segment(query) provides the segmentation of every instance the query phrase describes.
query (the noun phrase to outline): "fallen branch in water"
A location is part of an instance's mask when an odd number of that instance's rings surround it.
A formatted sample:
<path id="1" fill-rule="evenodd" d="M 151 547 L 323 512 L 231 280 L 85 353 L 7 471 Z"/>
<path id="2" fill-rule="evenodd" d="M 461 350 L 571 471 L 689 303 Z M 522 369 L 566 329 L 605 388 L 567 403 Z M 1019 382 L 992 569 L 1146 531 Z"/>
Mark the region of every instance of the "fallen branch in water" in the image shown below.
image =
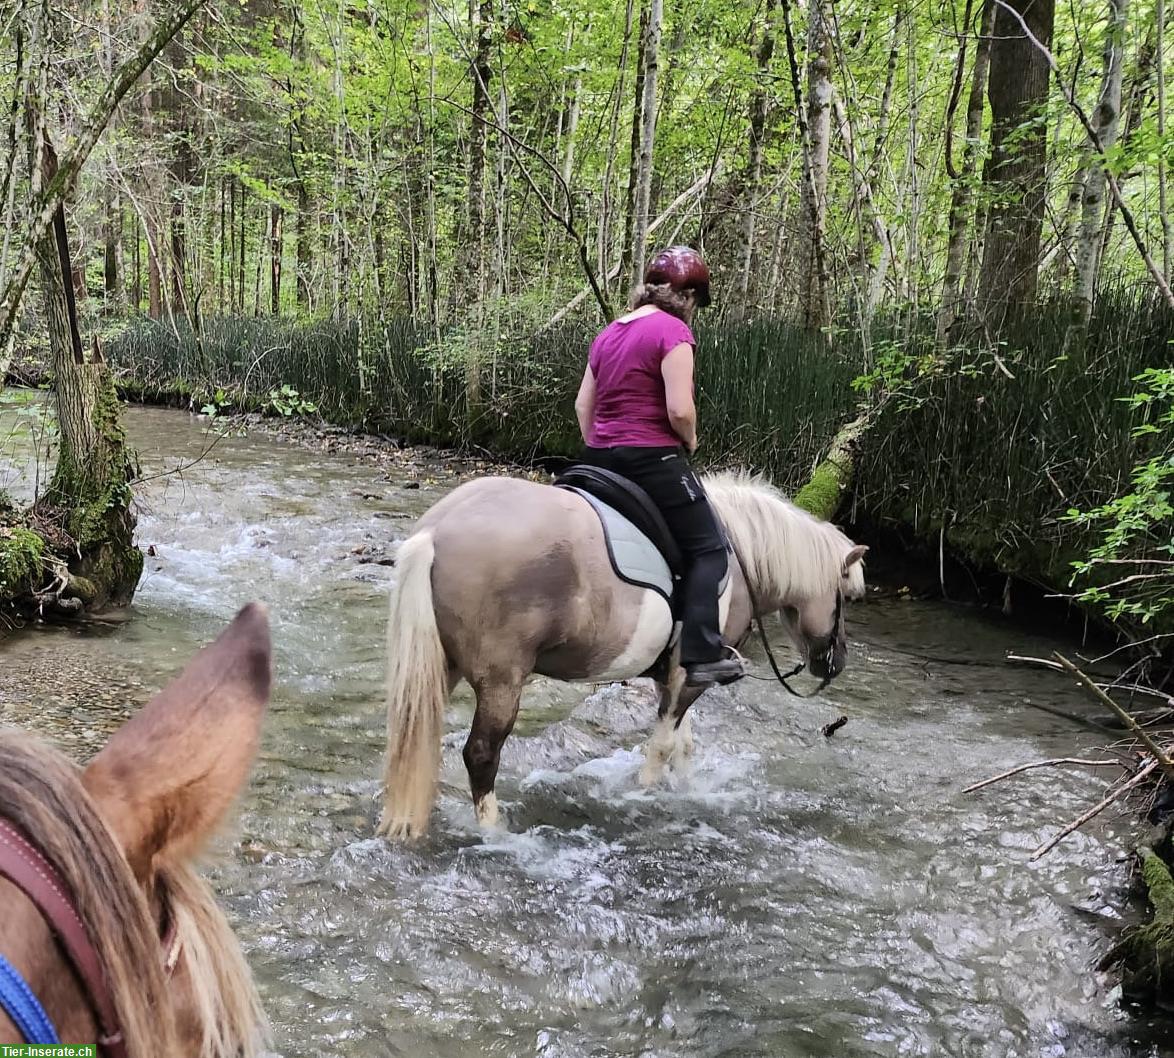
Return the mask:
<path id="1" fill-rule="evenodd" d="M 1080 724 L 1109 737 L 1116 737 L 1122 728 L 1114 729 L 1091 719 L 1056 707 L 1028 700 L 1024 700 L 1023 704 L 1036 709 Z"/>
<path id="2" fill-rule="evenodd" d="M 1078 829 L 1117 801 L 1126 793 L 1140 785 L 1158 766 L 1158 760 L 1152 760 L 1127 782 L 1117 787 L 1096 805 L 1077 818 L 1066 825 L 1054 836 L 1035 850 L 1029 858 L 1030 861 L 1037 860 L 1059 844 L 1064 838 Z"/>
<path id="3" fill-rule="evenodd" d="M 1096 686 L 1107 692 L 1113 690 L 1127 691 L 1131 693 L 1156 697 L 1174 708 L 1174 697 L 1158 689 L 1133 683 L 1114 682 L 1097 682 Z M 1065 666 L 1058 661 L 1010 653 L 1004 658 L 1008 662 L 1046 667 L 1055 671 L 1065 671 Z"/>
<path id="4" fill-rule="evenodd" d="M 842 715 L 835 720 L 825 725 L 821 728 L 821 732 L 825 738 L 829 738 L 848 722 L 848 715 Z"/>
<path id="5" fill-rule="evenodd" d="M 1021 765 L 1000 774 L 971 785 L 961 792 L 968 794 L 1021 773 L 1038 768 L 1065 765 L 1077 765 L 1095 767 L 1124 766 L 1124 760 L 1090 760 L 1078 758 L 1055 758 Z"/>
<path id="6" fill-rule="evenodd" d="M 1132 716 L 1111 699 L 1099 686 L 1062 655 L 1057 652 L 1053 655 L 1078 681 L 1092 692 L 1098 699 L 1115 713 L 1145 746 L 1162 770 L 1168 780 L 1174 781 L 1174 763 Z"/>

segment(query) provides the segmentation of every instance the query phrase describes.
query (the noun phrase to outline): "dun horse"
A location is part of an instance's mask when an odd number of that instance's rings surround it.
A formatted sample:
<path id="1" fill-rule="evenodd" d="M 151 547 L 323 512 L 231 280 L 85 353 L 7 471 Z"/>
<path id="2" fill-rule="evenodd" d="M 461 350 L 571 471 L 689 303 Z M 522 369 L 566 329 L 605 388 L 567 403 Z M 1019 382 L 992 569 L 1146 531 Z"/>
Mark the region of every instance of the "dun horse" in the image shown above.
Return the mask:
<path id="1" fill-rule="evenodd" d="M 671 638 L 672 614 L 662 594 L 621 581 L 613 571 L 599 519 L 587 501 L 573 492 L 521 480 L 491 477 L 464 484 L 429 510 L 399 550 L 388 632 L 388 745 L 385 804 L 379 832 L 404 840 L 426 831 L 435 797 L 445 704 L 458 679 L 466 679 L 476 694 L 476 711 L 463 754 L 478 820 L 489 827 L 499 820 L 494 788 L 501 747 L 515 724 L 523 684 L 532 672 L 562 680 L 613 681 L 649 673 Z M 741 643 L 751 629 L 752 598 L 762 614 L 778 612 L 811 673 L 826 680 L 840 673 L 846 660 L 841 600 L 863 593 L 862 546 L 854 545 L 842 532 L 795 507 L 768 484 L 745 476 L 719 474 L 704 483 L 745 570 L 734 559 L 720 608 L 726 642 Z M 686 757 L 693 747 L 686 712 L 701 691 L 684 686 L 682 669 L 672 664 L 660 679 L 659 717 L 647 747 L 642 781 L 657 782 L 666 763 Z"/>
<path id="2" fill-rule="evenodd" d="M 58 752 L 21 732 L 0 732 L 0 1042 L 97 1043 L 102 1058 L 248 1058 L 260 1052 L 264 1021 L 252 979 L 236 941 L 208 886 L 194 874 L 189 862 L 225 814 L 246 779 L 254 757 L 270 685 L 270 647 L 266 611 L 255 605 L 245 608 L 215 643 L 201 651 L 174 682 L 123 726 L 82 772 Z"/>

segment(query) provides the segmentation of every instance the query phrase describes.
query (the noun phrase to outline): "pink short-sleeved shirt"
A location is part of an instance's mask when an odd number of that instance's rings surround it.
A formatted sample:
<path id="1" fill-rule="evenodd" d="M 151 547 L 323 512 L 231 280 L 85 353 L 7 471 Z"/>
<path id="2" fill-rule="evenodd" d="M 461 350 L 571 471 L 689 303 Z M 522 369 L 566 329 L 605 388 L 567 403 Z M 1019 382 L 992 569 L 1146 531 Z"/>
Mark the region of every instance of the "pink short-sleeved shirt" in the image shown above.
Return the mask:
<path id="1" fill-rule="evenodd" d="M 589 446 L 603 448 L 619 446 L 646 447 L 678 446 L 681 440 L 673 430 L 668 416 L 664 381 L 661 372 L 662 361 L 671 350 L 681 344 L 696 345 L 690 328 L 682 321 L 663 311 L 657 310 L 628 321 L 618 320 L 608 325 L 597 337 L 591 346 L 589 364 L 596 384 L 596 399 L 588 439 Z"/>

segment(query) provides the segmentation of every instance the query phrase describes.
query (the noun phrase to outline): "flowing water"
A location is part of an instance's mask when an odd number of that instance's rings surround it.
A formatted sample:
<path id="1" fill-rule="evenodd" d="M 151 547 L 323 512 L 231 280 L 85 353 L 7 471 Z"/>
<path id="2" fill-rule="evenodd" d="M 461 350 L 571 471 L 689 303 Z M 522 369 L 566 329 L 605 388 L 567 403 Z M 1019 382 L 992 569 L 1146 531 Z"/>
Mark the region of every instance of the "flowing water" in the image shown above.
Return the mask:
<path id="1" fill-rule="evenodd" d="M 541 1058 L 956 1055 L 1100 1058 L 1167 1054 L 1157 1028 L 1122 1015 L 1092 972 L 1123 903 L 1125 824 L 1073 836 L 1036 864 L 1029 852 L 1092 801 L 1104 781 L 1072 770 L 1042 771 L 965 797 L 964 785 L 1032 759 L 1087 753 L 1091 739 L 1078 726 L 1025 706 L 1024 700 L 1080 709 L 1075 693 L 1052 673 L 1003 665 L 1009 647 L 1040 655 L 1055 645 L 975 615 L 928 603 L 873 600 L 850 609 L 850 668 L 821 698 L 799 702 L 765 681 L 710 691 L 694 710 L 697 751 L 692 776 L 651 792 L 638 787 L 639 746 L 655 711 L 648 686 L 577 687 L 534 682 L 504 754 L 498 790 L 510 831 L 485 838 L 476 831 L 458 751 L 472 711 L 468 691 L 458 691 L 449 714 L 440 805 L 431 837 L 421 847 L 395 848 L 373 837 L 383 732 L 381 689 L 388 546 L 457 479 L 451 463 L 311 451 L 261 436 L 225 437 L 193 467 L 143 484 L 140 539 L 152 549 L 130 621 L 102 628 L 29 630 L 0 644 L 0 720 L 44 731 L 81 759 L 251 598 L 271 605 L 278 679 L 257 770 L 212 875 L 258 977 L 280 1056 L 535 1056 Z M 176 411 L 130 409 L 128 423 L 147 476 L 199 457 L 211 442 L 202 422 Z M 27 439 L 0 451 L 0 488 L 28 492 Z M 831 740 L 819 727 L 844 712 L 851 719 Z"/>

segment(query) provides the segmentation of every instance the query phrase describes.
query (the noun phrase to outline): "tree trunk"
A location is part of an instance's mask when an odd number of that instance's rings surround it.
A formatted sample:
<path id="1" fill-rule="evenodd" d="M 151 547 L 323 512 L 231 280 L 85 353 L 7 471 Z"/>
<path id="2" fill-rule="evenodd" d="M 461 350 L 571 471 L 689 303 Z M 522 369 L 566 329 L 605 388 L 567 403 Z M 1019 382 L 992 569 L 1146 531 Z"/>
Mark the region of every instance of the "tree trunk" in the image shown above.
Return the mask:
<path id="1" fill-rule="evenodd" d="M 57 464 L 48 491 L 38 503 L 41 519 L 56 524 L 71 540 L 56 564 L 59 586 L 39 599 L 42 605 L 68 612 L 130 602 L 142 570 L 142 556 L 132 541 L 135 522 L 128 483 L 134 469 L 119 420 L 119 404 L 112 379 L 95 342 L 93 358 L 85 362 L 70 278 L 72 272 L 64 207 L 60 202 L 51 229 L 39 243 L 37 251 L 54 380 L 54 395 L 59 431 Z M 37 114 L 38 100 L 29 96 L 30 129 L 41 128 L 40 176 L 33 186 L 49 187 L 58 173 L 57 157 Z"/>
<path id="2" fill-rule="evenodd" d="M 275 203 L 270 205 L 270 310 L 275 317 L 280 311 L 280 294 L 282 274 L 283 240 L 283 210 Z"/>
<path id="3" fill-rule="evenodd" d="M 983 125 L 986 83 L 990 57 L 990 33 L 996 0 L 985 0 L 981 19 L 966 113 L 965 143 L 961 168 L 953 182 L 948 219 L 948 244 L 942 295 L 937 321 L 937 341 L 944 344 L 955 324 L 963 315 L 965 304 L 961 295 L 961 283 L 964 270 L 973 214 L 973 184 Z"/>
<path id="4" fill-rule="evenodd" d="M 148 258 L 148 316 L 155 321 L 161 319 L 163 314 L 162 297 L 162 283 L 158 249 L 161 233 L 151 220 L 151 227 L 147 228 Z"/>
<path id="5" fill-rule="evenodd" d="M 996 335 L 1009 318 L 1022 314 L 1035 300 L 1040 243 L 1047 187 L 1047 137 L 1045 115 L 1050 73 L 1047 58 L 1027 35 L 1016 15 L 999 3 L 995 12 L 989 74 L 988 94 L 992 115 L 989 157 L 984 170 L 984 184 L 989 202 L 979 289 L 980 311 L 989 334 Z M 1009 5 L 1040 44 L 1050 48 L 1054 18 L 1054 0 L 1009 0 Z"/>
<path id="6" fill-rule="evenodd" d="M 1174 236 L 1167 197 L 1167 163 L 1165 150 L 1159 150 L 1157 168 L 1160 222 L 1162 230 L 1162 270 L 1167 279 L 1171 279 L 1174 266 Z M 1165 37 L 1165 0 L 1156 0 L 1156 48 L 1155 52 L 1157 84 L 1157 131 L 1159 144 L 1166 144 L 1164 41 Z"/>
<path id="7" fill-rule="evenodd" d="M 596 268 L 606 288 L 608 262 L 612 259 L 613 177 L 619 139 L 619 117 L 623 102 L 634 9 L 634 0 L 626 0 L 624 32 L 618 65 L 618 70 L 614 93 L 614 103 L 611 108 L 607 152 L 602 187 L 597 240 L 597 255 Z"/>
<path id="8" fill-rule="evenodd" d="M 663 0 L 649 0 L 647 31 L 644 47 L 644 79 L 641 109 L 642 119 L 640 159 L 636 195 L 632 258 L 633 283 L 639 283 L 644 272 L 654 158 L 654 149 L 657 112 L 657 84 L 658 56 L 663 17 Z"/>
<path id="9" fill-rule="evenodd" d="M 826 261 L 825 238 L 833 86 L 831 81 L 833 24 L 830 0 L 812 0 L 808 13 L 807 105 L 804 162 L 805 177 L 801 188 L 800 283 L 800 309 L 805 327 L 822 330 L 830 324 L 830 294 Z"/>
<path id="10" fill-rule="evenodd" d="M 121 214 L 116 212 L 116 198 L 112 187 L 108 180 L 104 192 L 103 215 L 103 269 L 105 308 L 107 312 L 116 308 L 119 301 L 119 289 L 118 247 L 121 235 Z"/>
<path id="11" fill-rule="evenodd" d="M 889 51 L 886 67 L 886 76 L 878 113 L 873 155 L 868 171 L 871 177 L 875 177 L 879 172 L 887 147 L 896 75 L 900 53 L 900 33 L 906 12 L 900 7 L 894 12 Z"/>
<path id="12" fill-rule="evenodd" d="M 744 199 L 742 223 L 740 227 L 741 240 L 738 291 L 743 303 L 741 307 L 744 311 L 750 295 L 756 233 L 766 137 L 767 119 L 773 95 L 770 72 L 775 42 L 775 21 L 780 0 L 768 0 L 764 28 L 755 56 L 757 68 L 755 86 L 751 96 L 749 111 L 749 130 L 747 163 L 744 179 Z"/>
<path id="13" fill-rule="evenodd" d="M 1068 274 L 1075 261 L 1075 243 L 1081 212 L 1081 204 L 1093 154 L 1091 143 L 1086 143 L 1081 150 L 1078 164 L 1070 183 L 1063 214 L 1058 229 L 1055 252 L 1057 259 L 1054 281 L 1061 290 L 1067 285 Z M 1040 263 L 1046 267 L 1048 261 L 1047 257 Z"/>
<path id="14" fill-rule="evenodd" d="M 681 57 L 686 38 L 686 23 L 684 19 L 677 19 L 667 48 L 662 55 L 660 64 L 664 69 L 664 74 L 659 79 L 659 98 L 656 111 L 656 128 L 672 129 L 673 111 L 679 92 Z M 649 201 L 649 217 L 655 216 L 662 195 L 665 173 L 653 165 Z M 666 53 L 668 61 L 663 61 Z M 655 143 L 653 153 L 655 159 Z"/>
<path id="15" fill-rule="evenodd" d="M 1118 127 L 1117 138 L 1119 150 L 1127 156 L 1142 122 L 1146 99 L 1154 69 L 1156 41 L 1151 30 L 1136 50 L 1136 63 L 1128 92 L 1122 91 L 1121 120 Z M 1105 261 L 1115 229 L 1115 224 L 1120 212 L 1110 193 L 1108 198 L 1101 232 L 1099 236 L 1099 257 L 1098 272 L 1104 272 Z M 1119 190 L 1123 190 L 1132 172 L 1121 172 L 1117 179 Z"/>
<path id="16" fill-rule="evenodd" d="M 468 220 L 471 244 L 470 252 L 467 296 L 479 315 L 484 306 L 485 295 L 486 217 L 487 117 L 490 107 L 489 87 L 491 76 L 491 34 L 493 14 L 492 0 L 470 0 L 470 21 L 475 26 L 476 52 L 471 69 L 472 91 L 468 185 Z"/>
<path id="17" fill-rule="evenodd" d="M 877 205 L 867 171 L 857 154 L 848 113 L 837 97 L 832 107 L 839 134 L 853 174 L 854 209 L 860 220 L 861 228 L 866 217 L 874 241 L 881 251 L 875 264 L 871 263 L 872 247 L 865 242 L 862 229 L 860 237 L 860 265 L 865 291 L 861 316 L 863 328 L 867 332 L 883 295 L 887 274 L 893 260 L 893 249 L 891 235 Z"/>
<path id="18" fill-rule="evenodd" d="M 648 9 L 642 6 L 639 27 L 630 141 L 629 170 L 625 204 L 625 227 L 621 258 L 621 275 L 626 283 L 632 284 L 633 252 L 636 224 L 636 199 L 640 171 L 641 133 L 643 125 L 643 108 L 645 73 L 645 51 L 648 21 Z M 636 282 L 642 277 L 637 275 Z"/>
<path id="19" fill-rule="evenodd" d="M 1076 298 L 1078 315 L 1086 321 L 1091 313 L 1100 259 L 1100 239 L 1104 211 L 1105 167 L 1099 159 L 1093 161 L 1084 186 L 1081 227 L 1076 250 Z M 1109 0 L 1109 24 L 1106 29 L 1103 82 L 1098 104 L 1092 119 L 1097 135 L 1105 151 L 1110 151 L 1116 142 L 1121 106 L 1123 62 L 1128 6 L 1128 0 Z"/>
<path id="20" fill-rule="evenodd" d="M 246 259 L 246 186 L 241 182 L 240 187 L 240 198 L 238 212 L 238 223 L 237 252 L 239 260 L 239 267 L 237 281 L 237 310 L 240 315 L 244 316 L 245 306 Z"/>

